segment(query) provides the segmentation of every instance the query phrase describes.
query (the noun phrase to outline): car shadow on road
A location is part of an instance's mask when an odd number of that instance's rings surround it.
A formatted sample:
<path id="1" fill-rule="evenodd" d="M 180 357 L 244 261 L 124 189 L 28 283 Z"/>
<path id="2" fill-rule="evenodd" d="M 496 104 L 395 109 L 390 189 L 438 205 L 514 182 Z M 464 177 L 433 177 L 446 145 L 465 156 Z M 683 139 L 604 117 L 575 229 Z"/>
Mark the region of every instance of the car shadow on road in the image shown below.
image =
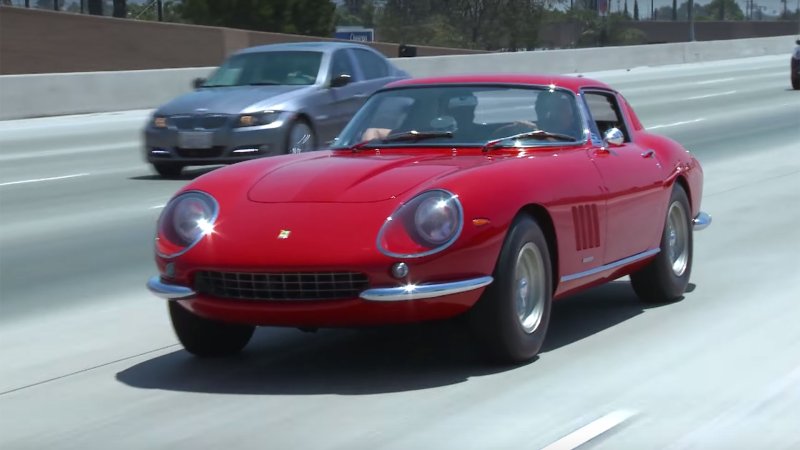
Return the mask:
<path id="1" fill-rule="evenodd" d="M 188 181 L 193 180 L 198 177 L 219 168 L 219 166 L 202 166 L 204 167 L 190 168 L 184 168 L 180 175 L 175 177 L 166 177 L 153 173 L 145 175 L 140 175 L 129 177 L 130 180 L 145 181 L 174 181 L 178 180 Z"/>
<path id="2" fill-rule="evenodd" d="M 510 370 L 526 370 L 536 367 L 536 360 L 522 366 L 504 366 L 488 364 L 461 320 L 359 330 L 324 330 L 311 334 L 291 329 L 264 328 L 259 330 L 243 353 L 232 357 L 217 359 L 198 359 L 180 350 L 139 363 L 118 373 L 117 381 L 136 388 L 209 393 L 261 395 L 363 395 L 420 390 L 462 383 L 473 377 L 479 377 Z M 556 303 L 542 356 L 628 320 L 642 313 L 647 305 L 639 303 L 628 282 L 611 283 Z"/>

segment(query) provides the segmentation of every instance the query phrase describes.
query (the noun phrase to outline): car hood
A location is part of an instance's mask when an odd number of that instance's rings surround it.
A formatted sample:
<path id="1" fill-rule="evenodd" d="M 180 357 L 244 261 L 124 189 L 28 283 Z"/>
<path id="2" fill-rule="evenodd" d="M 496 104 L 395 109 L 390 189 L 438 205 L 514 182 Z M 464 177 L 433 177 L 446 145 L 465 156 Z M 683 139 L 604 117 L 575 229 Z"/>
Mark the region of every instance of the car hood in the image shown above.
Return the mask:
<path id="1" fill-rule="evenodd" d="M 210 113 L 235 114 L 246 112 L 256 112 L 287 101 L 308 91 L 311 86 L 237 86 L 233 87 L 204 88 L 179 96 L 158 109 L 157 114 L 166 115 L 187 114 L 196 113 L 198 109 Z"/>
<path id="2" fill-rule="evenodd" d="M 253 201 L 267 203 L 293 203 L 306 202 L 321 203 L 330 202 L 349 203 L 376 202 L 397 197 L 409 190 L 427 182 L 432 182 L 449 174 L 485 163 L 485 157 L 452 156 L 448 153 L 410 153 L 387 155 L 374 155 L 344 154 L 333 152 L 320 152 L 319 156 L 300 159 L 287 159 L 285 163 L 275 166 L 255 183 L 248 193 L 248 198 Z"/>

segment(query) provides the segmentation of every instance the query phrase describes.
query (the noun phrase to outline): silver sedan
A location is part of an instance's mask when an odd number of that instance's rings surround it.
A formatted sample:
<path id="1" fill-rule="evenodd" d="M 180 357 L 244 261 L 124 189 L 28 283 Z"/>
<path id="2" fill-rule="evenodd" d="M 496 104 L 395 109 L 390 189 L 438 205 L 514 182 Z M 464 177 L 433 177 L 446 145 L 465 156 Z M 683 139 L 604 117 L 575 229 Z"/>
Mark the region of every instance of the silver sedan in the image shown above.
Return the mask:
<path id="1" fill-rule="evenodd" d="M 177 177 L 185 166 L 228 164 L 259 157 L 315 150 L 320 144 L 333 139 L 356 112 L 366 98 L 389 82 L 409 77 L 407 73 L 397 68 L 381 54 L 367 46 L 357 44 L 333 42 L 314 42 L 268 45 L 249 48 L 233 54 L 207 79 L 194 80 L 196 89 L 169 102 L 156 110 L 144 129 L 145 158 L 161 176 Z"/>

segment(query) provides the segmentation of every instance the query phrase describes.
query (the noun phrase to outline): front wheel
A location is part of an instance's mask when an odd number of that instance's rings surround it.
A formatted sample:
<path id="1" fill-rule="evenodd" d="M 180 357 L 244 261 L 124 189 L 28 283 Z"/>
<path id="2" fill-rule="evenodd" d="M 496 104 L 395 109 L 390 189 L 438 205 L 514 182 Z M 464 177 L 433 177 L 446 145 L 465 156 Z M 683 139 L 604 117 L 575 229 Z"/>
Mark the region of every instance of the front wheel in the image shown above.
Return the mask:
<path id="1" fill-rule="evenodd" d="M 681 299 L 687 287 L 692 266 L 693 248 L 693 230 L 689 203 L 687 195 L 683 188 L 676 184 L 672 192 L 667 210 L 666 220 L 660 243 L 660 251 L 648 265 L 630 275 L 633 289 L 641 300 L 648 303 L 662 303 L 675 301 Z"/>
<path id="2" fill-rule="evenodd" d="M 234 354 L 242 350 L 250 340 L 255 330 L 254 326 L 247 325 L 231 324 L 203 318 L 192 313 L 175 301 L 169 301 L 168 305 L 170 316 L 174 330 L 180 342 L 187 351 L 199 357 L 207 357 L 224 356 Z"/>
<path id="3" fill-rule="evenodd" d="M 161 176 L 165 178 L 176 178 L 180 176 L 183 168 L 180 164 L 170 163 L 153 163 L 152 165 L 154 170 Z"/>
<path id="4" fill-rule="evenodd" d="M 477 335 L 491 359 L 501 363 L 516 363 L 528 361 L 536 356 L 542 347 L 549 323 L 552 300 L 552 271 L 549 247 L 543 232 L 535 220 L 528 216 L 520 216 L 514 222 L 504 244 L 495 270 L 493 283 L 487 288 L 479 301 L 470 313 L 470 320 Z"/>
<path id="5" fill-rule="evenodd" d="M 299 119 L 290 125 L 287 137 L 287 154 L 299 153 L 312 151 L 316 149 L 316 138 L 313 129 L 305 120 Z"/>

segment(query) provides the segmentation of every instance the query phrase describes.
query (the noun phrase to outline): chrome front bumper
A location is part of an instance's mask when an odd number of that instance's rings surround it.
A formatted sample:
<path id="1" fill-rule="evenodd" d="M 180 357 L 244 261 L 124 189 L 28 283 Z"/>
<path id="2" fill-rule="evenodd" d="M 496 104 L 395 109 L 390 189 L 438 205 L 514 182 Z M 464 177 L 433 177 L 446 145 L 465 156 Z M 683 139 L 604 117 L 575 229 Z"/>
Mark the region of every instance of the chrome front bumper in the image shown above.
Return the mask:
<path id="1" fill-rule="evenodd" d="M 696 231 L 702 230 L 706 228 L 710 225 L 712 221 L 712 217 L 706 213 L 701 211 L 692 221 L 693 225 L 693 229 Z"/>
<path id="2" fill-rule="evenodd" d="M 490 284 L 494 280 L 490 275 L 476 278 L 451 282 L 414 285 L 410 284 L 396 287 L 367 289 L 360 294 L 360 298 L 370 301 L 380 301 L 384 302 L 399 301 L 407 301 L 432 298 L 460 293 L 484 287 Z M 168 300 L 178 300 L 191 298 L 196 296 L 196 292 L 187 287 L 168 283 L 161 280 L 160 276 L 152 276 L 147 283 L 147 288 L 158 297 Z"/>
<path id="3" fill-rule="evenodd" d="M 152 276 L 147 283 L 147 288 L 157 296 L 167 300 L 178 300 L 191 298 L 195 296 L 196 292 L 189 288 L 184 286 L 166 283 L 162 281 L 160 276 Z"/>

